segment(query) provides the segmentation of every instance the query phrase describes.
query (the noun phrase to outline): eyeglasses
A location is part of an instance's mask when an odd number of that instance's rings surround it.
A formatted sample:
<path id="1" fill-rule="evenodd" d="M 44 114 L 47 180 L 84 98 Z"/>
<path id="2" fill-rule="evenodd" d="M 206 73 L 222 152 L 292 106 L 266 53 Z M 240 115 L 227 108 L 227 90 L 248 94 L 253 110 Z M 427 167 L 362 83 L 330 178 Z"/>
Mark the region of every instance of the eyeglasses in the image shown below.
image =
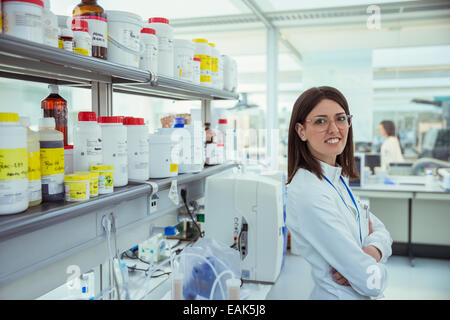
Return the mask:
<path id="1" fill-rule="evenodd" d="M 305 120 L 302 122 L 307 123 L 311 123 L 314 130 L 319 132 L 324 131 L 328 129 L 331 122 L 335 123 L 337 128 L 340 129 L 348 129 L 351 125 L 351 120 L 353 116 L 354 115 L 347 115 L 343 114 L 345 115 L 337 115 L 334 120 L 331 120 L 327 117 L 320 116 L 314 117 L 311 119 Z"/>

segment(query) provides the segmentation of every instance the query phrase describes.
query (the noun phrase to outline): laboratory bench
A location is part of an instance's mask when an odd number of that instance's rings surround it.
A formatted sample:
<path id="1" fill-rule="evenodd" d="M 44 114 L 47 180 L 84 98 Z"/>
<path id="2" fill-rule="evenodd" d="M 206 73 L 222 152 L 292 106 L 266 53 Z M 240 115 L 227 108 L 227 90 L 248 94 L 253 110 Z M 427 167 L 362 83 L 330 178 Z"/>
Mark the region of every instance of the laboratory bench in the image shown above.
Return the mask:
<path id="1" fill-rule="evenodd" d="M 238 163 L 230 162 L 220 165 L 206 167 L 199 173 L 182 174 L 168 179 L 151 179 L 147 181 L 130 181 L 126 187 L 114 188 L 114 193 L 102 195 L 83 202 L 75 203 L 63 201 L 51 203 L 43 203 L 22 213 L 0 216 L 0 299 L 35 299 L 67 282 L 74 267 L 82 274 L 95 267 L 99 275 L 95 287 L 101 290 L 109 286 L 111 277 L 107 236 L 103 226 L 103 218 L 115 219 L 115 229 L 113 245 L 117 242 L 117 251 L 124 252 L 149 238 L 152 234 L 153 227 L 173 226 L 177 224 L 177 209 L 184 205 L 180 193 L 181 189 L 187 189 L 187 201 L 196 200 L 204 196 L 206 177 L 236 168 Z M 177 202 L 169 198 L 170 188 L 176 186 Z"/>
<path id="2" fill-rule="evenodd" d="M 434 258 L 450 259 L 450 233 L 448 229 L 450 225 L 450 193 L 445 191 L 440 185 L 438 181 L 434 181 L 431 185 L 426 185 L 424 176 L 389 176 L 393 184 L 385 184 L 377 183 L 371 179 L 361 187 L 353 186 L 352 189 L 357 197 L 370 202 L 370 211 L 380 219 L 390 233 L 393 240 L 393 254 L 409 256 L 412 266 L 414 256 Z"/>

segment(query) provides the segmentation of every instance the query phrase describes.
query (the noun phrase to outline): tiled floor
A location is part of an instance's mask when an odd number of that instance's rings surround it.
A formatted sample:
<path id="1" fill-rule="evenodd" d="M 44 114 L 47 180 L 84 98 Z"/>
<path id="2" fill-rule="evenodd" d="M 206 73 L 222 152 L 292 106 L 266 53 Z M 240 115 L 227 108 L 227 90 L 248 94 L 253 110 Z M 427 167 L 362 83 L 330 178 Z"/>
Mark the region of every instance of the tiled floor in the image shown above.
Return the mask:
<path id="1" fill-rule="evenodd" d="M 443 260 L 419 258 L 414 258 L 414 267 L 411 266 L 407 257 L 393 256 L 389 258 L 387 265 L 389 277 L 388 287 L 384 291 L 384 298 L 389 300 L 442 299 L 446 300 L 450 299 L 450 260 Z M 308 299 L 310 293 L 314 286 L 310 273 L 312 268 L 302 257 L 290 255 L 286 257 L 286 264 L 276 283 L 268 294 L 267 299 Z M 293 281 L 293 279 L 298 279 L 298 281 Z"/>

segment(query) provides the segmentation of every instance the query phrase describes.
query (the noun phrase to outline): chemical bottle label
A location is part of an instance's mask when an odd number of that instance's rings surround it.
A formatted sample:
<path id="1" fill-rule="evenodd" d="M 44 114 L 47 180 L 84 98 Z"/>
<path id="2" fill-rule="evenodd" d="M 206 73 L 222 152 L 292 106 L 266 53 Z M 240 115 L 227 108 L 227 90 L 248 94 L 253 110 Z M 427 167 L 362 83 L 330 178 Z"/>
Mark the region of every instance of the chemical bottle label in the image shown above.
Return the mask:
<path id="1" fill-rule="evenodd" d="M 211 71 L 214 73 L 218 73 L 218 58 L 212 57 L 211 58 Z"/>
<path id="2" fill-rule="evenodd" d="M 194 55 L 194 57 L 200 58 L 201 61 L 200 66 L 200 81 L 203 82 L 211 82 L 211 56 L 205 55 Z"/>
<path id="3" fill-rule="evenodd" d="M 98 179 L 91 179 L 90 182 L 90 195 L 98 195 Z"/>
<path id="4" fill-rule="evenodd" d="M 73 16 L 77 19 L 82 19 L 88 22 L 88 27 L 89 33 L 92 39 L 92 46 L 97 46 L 107 48 L 107 19 L 102 17 L 94 16 L 81 16 Z"/>
<path id="5" fill-rule="evenodd" d="M 40 151 L 36 151 L 38 152 L 28 152 L 28 180 L 31 181 L 40 180 L 41 176 L 40 165 Z"/>
<path id="6" fill-rule="evenodd" d="M 64 154 L 63 141 L 40 141 L 40 150 L 41 176 L 53 175 L 58 174 L 64 174 Z"/>
<path id="7" fill-rule="evenodd" d="M 177 172 L 178 170 L 178 164 L 176 163 L 171 163 L 170 166 L 170 170 L 171 174 L 173 172 Z"/>
<path id="8" fill-rule="evenodd" d="M 65 195 L 66 201 L 75 200 L 85 200 L 89 198 L 89 191 L 87 187 L 87 183 L 81 182 L 65 182 Z"/>
<path id="9" fill-rule="evenodd" d="M 84 55 L 89 56 L 89 51 L 86 49 L 78 47 L 75 45 L 73 49 L 73 52 L 76 53 Z"/>
<path id="10" fill-rule="evenodd" d="M 27 148 L 17 148 L 15 149 L 0 149 L 0 180 L 8 180 L 27 179 L 28 175 L 28 165 Z"/>
<path id="11" fill-rule="evenodd" d="M 101 190 L 107 188 L 112 188 L 113 186 L 113 172 L 104 172 L 99 175 L 99 179 L 98 186 L 99 190 Z"/>

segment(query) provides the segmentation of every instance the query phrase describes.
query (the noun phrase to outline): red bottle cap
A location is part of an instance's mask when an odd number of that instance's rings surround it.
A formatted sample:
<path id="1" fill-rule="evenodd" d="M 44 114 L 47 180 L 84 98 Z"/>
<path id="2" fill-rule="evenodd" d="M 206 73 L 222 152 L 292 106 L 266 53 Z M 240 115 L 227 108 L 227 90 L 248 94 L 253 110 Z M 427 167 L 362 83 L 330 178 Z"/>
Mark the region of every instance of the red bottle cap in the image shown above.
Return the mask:
<path id="1" fill-rule="evenodd" d="M 201 62 L 201 59 L 197 57 L 192 58 L 194 59 L 192 60 L 197 61 Z"/>
<path id="2" fill-rule="evenodd" d="M 97 123 L 123 123 L 123 116 L 105 116 L 103 117 L 99 117 L 97 121 L 99 122 Z"/>
<path id="3" fill-rule="evenodd" d="M 2 2 L 10 2 L 14 1 L 23 2 L 29 3 L 37 5 L 41 7 L 44 7 L 44 4 L 42 0 L 5 0 Z"/>
<path id="4" fill-rule="evenodd" d="M 154 18 L 149 18 L 148 23 L 162 23 L 169 24 L 169 20 L 167 18 L 159 17 L 152 17 Z"/>
<path id="5" fill-rule="evenodd" d="M 73 145 L 68 145 L 64 146 L 65 151 L 67 149 L 73 149 Z"/>
<path id="6" fill-rule="evenodd" d="M 156 33 L 154 29 L 150 28 L 143 28 L 141 31 L 141 33 L 152 34 L 156 35 Z"/>
<path id="7" fill-rule="evenodd" d="M 218 120 L 219 124 L 227 124 L 227 119 L 220 119 Z"/>
<path id="8" fill-rule="evenodd" d="M 83 111 L 78 113 L 78 121 L 97 121 L 96 113 L 94 112 L 83 112 Z"/>
<path id="9" fill-rule="evenodd" d="M 145 125 L 145 123 L 144 118 L 143 118 L 125 117 L 123 123 L 125 125 Z"/>

